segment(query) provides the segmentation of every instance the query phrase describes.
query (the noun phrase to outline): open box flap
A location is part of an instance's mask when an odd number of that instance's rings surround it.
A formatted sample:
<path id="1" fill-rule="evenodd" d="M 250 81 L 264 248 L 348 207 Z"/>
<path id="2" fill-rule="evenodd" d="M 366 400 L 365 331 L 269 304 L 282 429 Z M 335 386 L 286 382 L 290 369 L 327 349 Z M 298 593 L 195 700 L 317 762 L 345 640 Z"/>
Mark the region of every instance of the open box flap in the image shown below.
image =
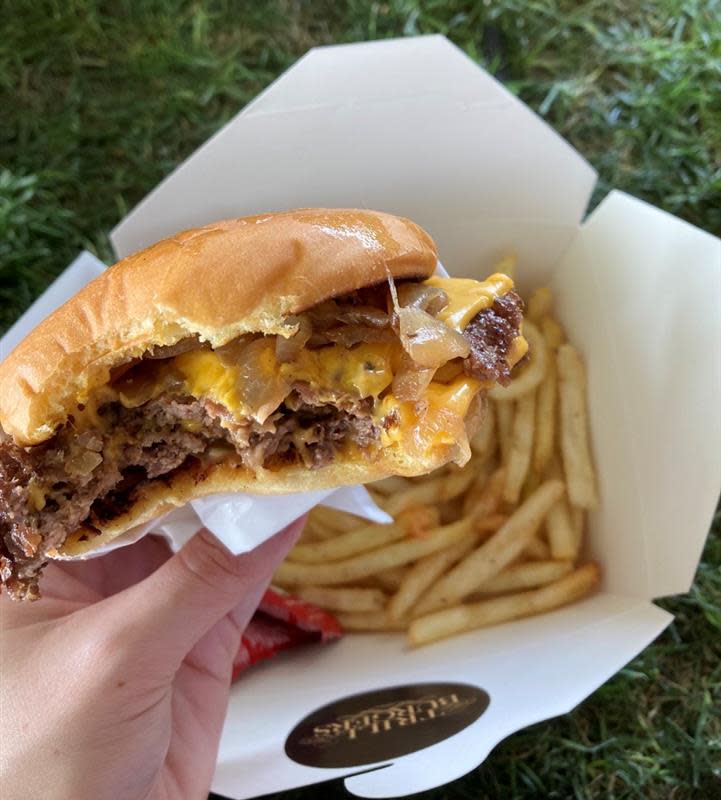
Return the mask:
<path id="1" fill-rule="evenodd" d="M 223 218 L 303 206 L 343 206 L 375 208 L 408 216 L 427 228 L 437 241 L 445 265 L 453 274 L 476 273 L 479 266 L 514 247 L 523 261 L 533 262 L 540 278 L 546 277 L 575 233 L 595 181 L 595 173 L 579 154 L 533 113 L 443 37 L 321 48 L 311 52 L 178 168 L 117 226 L 110 237 L 120 257 L 181 229 Z"/>
<path id="2" fill-rule="evenodd" d="M 396 760 L 384 769 L 353 776 L 345 783 L 350 791 L 364 797 L 404 796 L 453 780 L 476 767 L 501 739 L 530 724 L 569 711 L 657 636 L 670 621 L 672 616 L 643 600 L 600 594 L 571 607 L 544 616 L 474 632 L 417 650 L 408 650 L 401 637 L 384 635 L 352 636 L 325 649 L 291 653 L 246 676 L 231 691 L 231 704 L 222 739 L 213 790 L 239 799 L 339 777 L 380 765 L 365 765 L 354 770 L 312 768 L 295 763 L 282 754 L 284 737 L 302 717 L 328 701 L 370 689 L 429 681 L 457 681 L 477 686 L 490 693 L 490 707 L 474 724 L 449 739 Z"/>
<path id="3" fill-rule="evenodd" d="M 721 240 L 625 194 L 613 191 L 586 221 L 555 273 L 559 311 L 571 341 L 580 343 L 588 368 L 591 423 L 603 501 L 591 523 L 591 547 L 604 563 L 606 585 L 610 591 L 653 598 L 689 590 L 721 488 Z"/>

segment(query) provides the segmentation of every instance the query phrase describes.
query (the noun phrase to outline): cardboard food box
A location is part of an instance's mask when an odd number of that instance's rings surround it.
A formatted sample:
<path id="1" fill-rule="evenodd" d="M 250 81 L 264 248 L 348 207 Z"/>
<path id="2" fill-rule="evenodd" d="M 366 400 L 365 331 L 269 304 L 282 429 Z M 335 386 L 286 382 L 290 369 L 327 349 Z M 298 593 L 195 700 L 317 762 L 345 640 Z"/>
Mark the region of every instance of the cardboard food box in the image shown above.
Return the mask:
<path id="1" fill-rule="evenodd" d="M 233 688 L 212 789 L 236 800 L 341 777 L 358 797 L 404 796 L 451 781 L 478 766 L 501 739 L 527 725 L 569 711 L 653 640 L 671 619 L 652 599 L 689 590 L 719 492 L 721 465 L 721 241 L 628 195 L 614 191 L 584 220 L 596 174 L 562 138 L 442 36 L 313 49 L 179 167 L 115 228 L 111 237 L 119 258 L 180 229 L 222 218 L 303 206 L 370 207 L 410 217 L 426 228 L 438 243 L 443 263 L 453 276 L 483 277 L 509 250 L 518 253 L 520 291 L 549 282 L 556 291 L 558 315 L 588 364 L 592 438 L 599 475 L 601 506 L 590 518 L 587 552 L 604 566 L 603 589 L 580 603 L 545 615 L 474 632 L 417 650 L 408 650 L 401 635 L 352 635 L 332 646 L 290 653 L 245 674 Z"/>

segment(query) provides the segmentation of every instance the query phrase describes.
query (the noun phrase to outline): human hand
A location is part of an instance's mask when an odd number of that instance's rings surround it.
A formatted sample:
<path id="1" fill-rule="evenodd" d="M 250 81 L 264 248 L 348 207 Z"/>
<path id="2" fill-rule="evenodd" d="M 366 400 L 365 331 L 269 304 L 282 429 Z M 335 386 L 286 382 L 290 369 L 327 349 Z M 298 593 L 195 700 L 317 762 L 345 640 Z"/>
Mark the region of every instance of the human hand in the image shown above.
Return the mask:
<path id="1" fill-rule="evenodd" d="M 148 536 L 133 545 L 86 562 L 50 563 L 43 577 L 41 599 L 33 603 L 17 603 L 0 597 L 0 732 L 0 769 L 3 800 L 80 800 L 160 800 L 206 798 L 214 770 L 220 734 L 227 707 L 232 665 L 241 637 L 275 570 L 299 535 L 303 523 L 299 520 L 250 553 L 235 557 L 207 531 L 201 531 L 173 557 L 163 541 Z"/>

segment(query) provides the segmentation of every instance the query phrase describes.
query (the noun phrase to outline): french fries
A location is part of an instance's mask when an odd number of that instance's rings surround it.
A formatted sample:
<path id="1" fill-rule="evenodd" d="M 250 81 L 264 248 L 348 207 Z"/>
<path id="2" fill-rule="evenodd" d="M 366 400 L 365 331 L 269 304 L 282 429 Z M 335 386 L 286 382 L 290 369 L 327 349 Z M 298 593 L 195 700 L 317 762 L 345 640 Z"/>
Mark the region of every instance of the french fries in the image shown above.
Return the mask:
<path id="1" fill-rule="evenodd" d="M 512 504 L 518 502 L 530 465 L 534 438 L 533 434 L 534 428 L 536 405 L 535 392 L 529 392 L 517 401 L 511 436 L 510 447 L 506 464 L 506 480 L 502 499 L 507 503 Z"/>
<path id="2" fill-rule="evenodd" d="M 513 425 L 514 405 L 513 400 L 496 400 L 495 404 L 497 423 L 497 427 L 501 458 L 501 463 L 506 464 L 510 453 L 511 437 Z"/>
<path id="3" fill-rule="evenodd" d="M 570 560 L 539 560 L 511 565 L 497 575 L 480 586 L 473 596 L 480 595 L 499 594 L 537 587 L 559 579 L 563 577 L 572 571 L 573 565 Z"/>
<path id="4" fill-rule="evenodd" d="M 545 560 L 551 557 L 550 549 L 547 543 L 537 536 L 533 536 L 524 549 L 524 555 L 527 557 L 538 560 Z"/>
<path id="5" fill-rule="evenodd" d="M 388 606 L 389 617 L 394 620 L 400 620 L 407 614 L 425 590 L 435 582 L 445 571 L 470 552 L 477 543 L 479 536 L 474 536 L 458 542 L 441 551 L 430 555 L 416 562 L 407 572 L 396 593 L 391 599 Z"/>
<path id="6" fill-rule="evenodd" d="M 525 592 L 454 607 L 412 620 L 408 629 L 408 642 L 414 646 L 425 644 L 463 632 L 545 612 L 573 602 L 586 594 L 598 584 L 600 577 L 599 567 L 593 562 L 579 568 L 570 574 L 543 587 Z"/>
<path id="7" fill-rule="evenodd" d="M 408 479 L 398 476 L 392 476 L 369 484 L 367 488 L 378 492 L 385 496 L 388 496 L 403 491 L 412 485 Z"/>
<path id="8" fill-rule="evenodd" d="M 356 588 L 348 587 L 338 588 L 311 586 L 305 586 L 296 591 L 297 596 L 304 600 L 330 610 L 354 612 L 370 612 L 381 611 L 385 608 L 387 597 L 380 589 L 366 588 Z"/>
<path id="9" fill-rule="evenodd" d="M 597 504 L 596 482 L 588 438 L 588 430 L 585 368 L 577 350 L 570 345 L 564 344 L 558 348 L 557 357 L 559 384 L 560 416 L 560 446 L 568 489 L 569 499 L 574 506 L 592 510 Z"/>
<path id="10" fill-rule="evenodd" d="M 312 563 L 316 564 L 345 559 L 362 552 L 372 550 L 385 544 L 391 543 L 406 536 L 406 529 L 398 525 L 388 525 L 372 524 L 357 529 L 322 541 L 296 545 L 288 555 L 289 561 L 300 563 Z"/>
<path id="11" fill-rule="evenodd" d="M 493 453 L 495 443 L 494 441 L 496 433 L 495 429 L 496 425 L 495 419 L 496 415 L 495 410 L 495 405 L 491 402 L 487 402 L 485 406 L 485 412 L 480 426 L 477 432 L 470 442 L 470 445 L 473 452 L 482 456 L 485 458 Z"/>
<path id="12" fill-rule="evenodd" d="M 318 506 L 313 509 L 312 513 L 317 523 L 322 525 L 329 529 L 343 533 L 355 530 L 359 525 L 364 524 L 364 520 L 351 514 L 334 509 L 321 506 Z"/>
<path id="13" fill-rule="evenodd" d="M 433 585 L 415 610 L 418 615 L 457 603 L 499 572 L 522 553 L 537 531 L 548 511 L 563 496 L 564 486 L 560 480 L 551 480 L 541 485 L 514 513 L 498 531 Z"/>
<path id="14" fill-rule="evenodd" d="M 361 553 L 353 557 L 340 561 L 321 564 L 304 564 L 288 561 L 281 564 L 274 576 L 274 582 L 281 586 L 304 585 L 328 586 L 349 583 L 378 573 L 390 568 L 404 565 L 444 548 L 470 535 L 473 530 L 472 519 L 463 519 L 457 522 L 431 531 L 427 538 L 416 538 L 399 541 L 381 548 Z"/>
<path id="15" fill-rule="evenodd" d="M 505 484 L 505 472 L 504 468 L 498 468 L 484 484 L 483 490 L 476 494 L 471 490 L 466 496 L 463 509 L 464 515 L 476 520 L 485 518 L 494 514 L 500 505 Z"/>
<path id="16" fill-rule="evenodd" d="M 533 291 L 528 301 L 526 314 L 527 318 L 537 323 L 551 313 L 553 301 L 552 292 L 549 287 L 539 287 Z"/>
<path id="17" fill-rule="evenodd" d="M 580 565 L 587 511 L 597 504 L 596 482 L 589 445 L 584 366 L 577 351 L 566 342 L 564 330 L 552 316 L 553 296 L 545 286 L 531 294 L 524 330 L 530 345 L 529 359 L 507 387 L 492 389 L 481 425 L 471 441 L 471 459 L 463 469 L 448 464 L 428 476 L 386 478 L 367 486 L 373 497 L 395 520 L 388 525 L 371 524 L 347 513 L 327 508 L 313 508 L 304 533 L 274 576 L 274 581 L 306 600 L 332 611 L 346 631 L 387 632 L 406 631 L 409 645 L 418 646 L 469 630 L 540 613 L 574 601 L 595 588 L 601 576 L 596 564 Z"/>
<path id="18" fill-rule="evenodd" d="M 407 568 L 403 566 L 390 568 L 376 574 L 372 579 L 385 591 L 391 594 L 398 590 L 405 576 Z"/>
<path id="19" fill-rule="evenodd" d="M 405 631 L 408 623 L 404 621 L 392 620 L 386 611 L 376 611 L 374 612 L 363 612 L 341 613 L 336 615 L 341 626 L 345 631 L 368 632 L 382 632 Z"/>
<path id="20" fill-rule="evenodd" d="M 557 400 L 558 395 L 555 356 L 554 352 L 549 352 L 546 373 L 538 388 L 536 395 L 536 426 L 535 439 L 533 443 L 533 467 L 538 473 L 542 473 L 549 461 L 553 452 L 556 428 Z"/>
<path id="21" fill-rule="evenodd" d="M 472 471 L 458 470 L 439 477 L 433 478 L 421 483 L 415 484 L 402 492 L 394 494 L 385 502 L 380 503 L 384 510 L 392 516 L 396 516 L 403 511 L 416 505 L 444 502 L 463 494 L 473 480 L 474 476 Z"/>
<path id="22" fill-rule="evenodd" d="M 576 560 L 579 542 L 571 517 L 567 502 L 563 498 L 549 510 L 546 520 L 546 529 L 552 559 L 563 559 Z"/>
<path id="23" fill-rule="evenodd" d="M 559 323 L 553 317 L 547 316 L 541 320 L 541 330 L 549 350 L 554 351 L 565 342 L 565 333 Z"/>

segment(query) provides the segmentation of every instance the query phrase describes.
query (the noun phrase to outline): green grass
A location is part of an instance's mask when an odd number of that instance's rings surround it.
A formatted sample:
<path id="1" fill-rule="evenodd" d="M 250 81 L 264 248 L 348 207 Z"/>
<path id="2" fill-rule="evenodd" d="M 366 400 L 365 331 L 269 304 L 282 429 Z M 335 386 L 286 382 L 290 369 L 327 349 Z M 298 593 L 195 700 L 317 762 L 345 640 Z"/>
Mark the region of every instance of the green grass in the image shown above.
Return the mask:
<path id="1" fill-rule="evenodd" d="M 161 178 L 312 44 L 437 32 L 445 33 L 538 111 L 589 159 L 601 174 L 596 200 L 614 185 L 715 233 L 721 234 L 721 3 L 716 0 L 498 0 L 487 2 L 392 0 L 385 2 L 183 2 L 176 0 L 102 3 L 89 0 L 0 0 L 0 328 L 7 327 L 83 246 L 110 260 L 107 231 Z M 428 793 L 431 798 L 721 798 L 721 522 L 718 518 L 691 594 L 663 603 L 677 618 L 657 642 L 571 714 L 518 733 L 499 746 L 481 768 L 453 785 Z M 344 797 L 339 785 L 288 792 L 284 799 Z"/>

